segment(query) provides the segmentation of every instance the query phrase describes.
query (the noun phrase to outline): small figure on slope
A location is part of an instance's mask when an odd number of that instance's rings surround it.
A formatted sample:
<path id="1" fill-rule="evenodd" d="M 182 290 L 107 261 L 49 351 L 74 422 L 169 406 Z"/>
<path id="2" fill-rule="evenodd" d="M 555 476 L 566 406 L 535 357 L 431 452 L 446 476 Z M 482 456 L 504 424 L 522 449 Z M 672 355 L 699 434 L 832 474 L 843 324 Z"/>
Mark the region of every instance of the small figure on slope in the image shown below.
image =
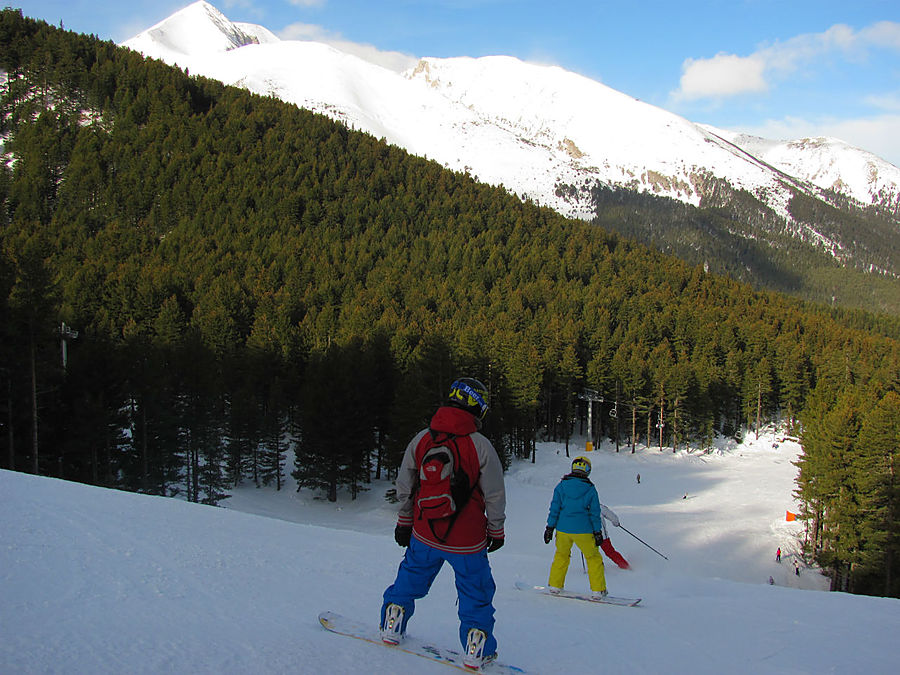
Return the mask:
<path id="1" fill-rule="evenodd" d="M 776 562 L 780 563 L 781 561 L 781 551 L 780 547 L 779 547 L 776 552 Z"/>
<path id="2" fill-rule="evenodd" d="M 478 431 L 488 407 L 488 391 L 482 383 L 472 378 L 460 378 L 453 383 L 446 404 L 436 411 L 428 428 L 421 431 L 408 443 L 396 480 L 400 507 L 394 540 L 407 549 L 394 582 L 384 593 L 380 620 L 382 640 L 389 644 L 399 644 L 415 609 L 415 601 L 426 595 L 445 561 L 454 569 L 456 583 L 461 644 L 465 650 L 464 665 L 474 671 L 496 658 L 497 643 L 493 631 L 495 586 L 487 554 L 500 548 L 504 544 L 505 492 L 502 464 L 491 442 Z"/>
<path id="3" fill-rule="evenodd" d="M 601 598 L 607 595 L 606 583 L 602 556 L 598 548 L 603 542 L 603 511 L 596 488 L 590 480 L 591 464 L 589 459 L 582 456 L 573 460 L 571 473 L 563 477 L 554 490 L 544 535 L 544 543 L 548 545 L 556 529 L 556 550 L 551 566 L 548 584 L 552 592 L 564 588 L 573 543 L 578 546 L 586 560 L 591 590 L 595 597 Z M 619 526 L 619 520 L 610 510 L 607 515 L 614 526 Z"/>

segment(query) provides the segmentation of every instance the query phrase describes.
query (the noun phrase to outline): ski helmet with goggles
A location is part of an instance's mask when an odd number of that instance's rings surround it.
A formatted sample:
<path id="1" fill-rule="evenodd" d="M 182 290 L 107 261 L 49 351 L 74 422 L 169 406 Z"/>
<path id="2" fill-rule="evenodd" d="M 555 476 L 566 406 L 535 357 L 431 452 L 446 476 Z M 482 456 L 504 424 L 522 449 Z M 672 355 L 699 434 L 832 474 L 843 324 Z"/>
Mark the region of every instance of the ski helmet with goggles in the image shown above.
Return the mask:
<path id="1" fill-rule="evenodd" d="M 472 378 L 459 378 L 452 383 L 448 397 L 448 404 L 467 411 L 481 421 L 488 410 L 488 390 L 479 380 Z"/>
<path id="2" fill-rule="evenodd" d="M 589 459 L 583 456 L 581 456 L 574 459 L 572 463 L 572 472 L 582 474 L 585 476 L 589 476 L 591 472 L 591 463 Z"/>

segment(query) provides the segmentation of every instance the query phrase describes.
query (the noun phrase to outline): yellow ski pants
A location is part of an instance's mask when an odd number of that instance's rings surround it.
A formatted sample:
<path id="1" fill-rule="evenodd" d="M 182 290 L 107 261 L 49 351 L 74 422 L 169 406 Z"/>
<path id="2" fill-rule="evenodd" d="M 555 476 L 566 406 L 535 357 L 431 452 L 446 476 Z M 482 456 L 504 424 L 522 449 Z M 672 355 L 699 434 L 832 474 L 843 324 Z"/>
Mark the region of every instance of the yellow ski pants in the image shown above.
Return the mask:
<path id="1" fill-rule="evenodd" d="M 571 556 L 571 549 L 573 542 L 581 550 L 586 561 L 591 591 L 596 592 L 606 590 L 606 585 L 603 560 L 592 533 L 571 534 L 556 530 L 556 550 L 551 566 L 548 585 L 563 589 Z"/>

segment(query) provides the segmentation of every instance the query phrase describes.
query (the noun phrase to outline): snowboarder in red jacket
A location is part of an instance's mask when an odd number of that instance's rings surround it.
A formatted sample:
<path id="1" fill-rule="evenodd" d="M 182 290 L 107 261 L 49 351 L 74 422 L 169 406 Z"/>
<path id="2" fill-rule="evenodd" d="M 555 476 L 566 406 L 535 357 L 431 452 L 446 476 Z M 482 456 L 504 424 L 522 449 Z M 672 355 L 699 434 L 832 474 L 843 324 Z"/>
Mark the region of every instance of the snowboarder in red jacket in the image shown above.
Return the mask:
<path id="1" fill-rule="evenodd" d="M 475 669 L 495 658 L 497 645 L 493 632 L 495 586 L 487 556 L 504 544 L 505 494 L 502 464 L 490 441 L 478 431 L 488 407 L 488 391 L 482 383 L 472 378 L 460 378 L 452 384 L 446 405 L 439 408 L 432 418 L 429 427 L 418 433 L 407 446 L 396 480 L 400 509 L 395 530 L 395 541 L 407 549 L 394 582 L 385 592 L 381 615 L 382 640 L 390 644 L 399 644 L 415 609 L 415 601 L 425 596 L 446 560 L 455 572 L 460 624 L 460 640 L 465 652 L 465 666 Z M 453 515 L 430 518 L 427 512 L 428 504 L 416 495 L 430 483 L 430 475 L 419 470 L 434 463 L 422 460 L 437 448 L 447 448 L 447 454 L 466 475 L 468 488 L 462 498 L 455 492 Z"/>

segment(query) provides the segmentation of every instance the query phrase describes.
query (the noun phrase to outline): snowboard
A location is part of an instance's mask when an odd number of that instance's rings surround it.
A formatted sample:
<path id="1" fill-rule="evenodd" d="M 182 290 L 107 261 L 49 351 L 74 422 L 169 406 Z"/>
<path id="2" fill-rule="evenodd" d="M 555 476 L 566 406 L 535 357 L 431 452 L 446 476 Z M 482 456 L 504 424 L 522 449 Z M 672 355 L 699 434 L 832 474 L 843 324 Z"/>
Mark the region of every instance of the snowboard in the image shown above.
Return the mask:
<path id="1" fill-rule="evenodd" d="M 574 599 L 601 604 L 635 607 L 641 602 L 641 598 L 628 598 L 609 595 L 601 599 L 594 599 L 590 593 L 581 593 L 570 591 L 564 589 L 552 594 L 547 586 L 535 586 L 518 581 L 514 584 L 518 590 L 531 591 L 555 597 L 560 597 Z"/>
<path id="2" fill-rule="evenodd" d="M 360 622 L 325 610 L 318 615 L 319 622 L 328 631 L 425 658 L 471 673 L 491 673 L 497 675 L 521 675 L 526 673 L 524 669 L 497 661 L 490 662 L 476 671 L 464 665 L 462 653 L 426 643 L 408 635 L 397 645 L 388 644 L 382 641 L 380 631 L 376 625 Z"/>

